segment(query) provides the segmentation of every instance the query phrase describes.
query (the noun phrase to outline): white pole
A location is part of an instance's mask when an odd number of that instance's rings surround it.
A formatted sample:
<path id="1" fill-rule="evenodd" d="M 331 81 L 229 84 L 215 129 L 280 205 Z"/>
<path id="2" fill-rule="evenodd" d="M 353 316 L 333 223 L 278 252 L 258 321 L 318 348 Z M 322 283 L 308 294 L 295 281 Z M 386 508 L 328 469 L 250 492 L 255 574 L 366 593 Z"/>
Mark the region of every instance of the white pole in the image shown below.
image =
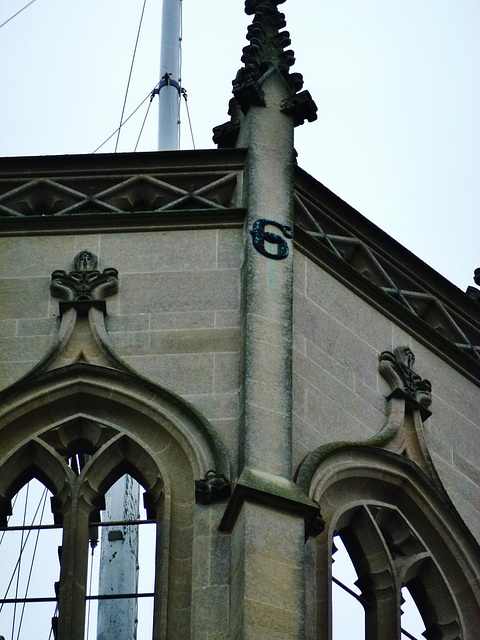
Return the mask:
<path id="1" fill-rule="evenodd" d="M 160 64 L 159 111 L 159 135 L 158 150 L 179 150 L 180 113 L 180 98 L 181 80 L 180 61 L 182 0 L 163 0 L 161 49 Z"/>
<path id="2" fill-rule="evenodd" d="M 138 579 L 138 526 L 114 526 L 101 528 L 101 548 L 99 586 L 100 595 L 137 593 Z M 97 640 L 135 640 L 137 624 L 137 600 L 132 598 L 126 599 L 100 599 L 98 603 L 97 628 Z M 124 475 L 106 494 L 106 521 L 138 520 L 139 516 L 139 492 L 140 486 L 132 477 Z"/>

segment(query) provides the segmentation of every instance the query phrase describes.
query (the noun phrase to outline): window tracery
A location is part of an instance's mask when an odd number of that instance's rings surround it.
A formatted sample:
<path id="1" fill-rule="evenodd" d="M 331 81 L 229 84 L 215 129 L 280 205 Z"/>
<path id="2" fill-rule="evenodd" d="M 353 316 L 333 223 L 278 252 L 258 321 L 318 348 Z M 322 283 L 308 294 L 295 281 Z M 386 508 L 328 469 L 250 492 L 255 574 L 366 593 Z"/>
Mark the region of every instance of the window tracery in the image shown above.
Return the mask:
<path id="1" fill-rule="evenodd" d="M 426 638 L 430 640 L 470 640 L 476 633 L 480 613 L 479 564 L 478 547 L 448 501 L 416 465 L 403 456 L 368 447 L 346 445 L 323 460 L 311 481 L 311 495 L 320 503 L 327 526 L 314 542 L 315 572 L 311 577 L 315 584 L 315 603 L 309 606 L 307 637 L 317 640 L 338 640 L 332 627 L 332 577 L 332 543 L 336 536 L 340 536 L 358 575 L 354 582 L 360 591 L 358 599 L 365 607 L 365 640 Z M 410 593 L 426 630 L 410 628 L 403 614 Z"/>
<path id="2" fill-rule="evenodd" d="M 104 493 L 127 470 L 134 474 L 149 491 L 146 501 L 149 510 L 144 509 L 143 521 L 156 525 L 157 508 L 161 493 L 160 473 L 155 464 L 141 447 L 124 436 L 117 436 L 96 451 L 93 443 L 84 437 L 73 441 L 82 444 L 76 449 L 72 444 L 59 446 L 54 429 L 45 439 L 57 444 L 57 450 L 36 440 L 23 447 L 3 467 L 3 513 L 13 511 L 8 503 L 19 501 L 17 496 L 30 493 L 38 503 L 32 521 L 28 520 L 26 502 L 22 497 L 21 501 L 25 504 L 22 523 L 18 526 L 17 508 L 11 518 L 3 522 L 3 535 L 20 535 L 20 546 L 10 582 L 0 605 L 8 613 L 3 624 L 11 628 L 11 637 L 17 640 L 32 637 L 31 621 L 36 618 L 31 610 L 29 617 L 30 629 L 19 635 L 25 606 L 31 608 L 41 602 L 54 606 L 49 615 L 45 637 L 72 637 L 74 621 L 83 630 L 85 619 L 85 602 L 96 601 L 107 595 L 111 598 L 122 598 L 122 587 L 117 584 L 110 585 L 115 593 L 99 593 L 97 586 L 95 595 L 87 593 L 87 563 L 88 545 L 95 547 L 98 540 L 98 528 L 102 528 L 106 521 L 99 516 L 105 505 Z M 20 578 L 28 540 L 35 531 L 39 534 L 52 530 L 57 534 L 57 545 L 42 545 L 42 558 L 48 557 L 49 565 L 57 566 L 57 576 L 51 579 L 51 569 L 41 575 L 41 585 L 50 584 L 50 590 L 29 596 L 30 577 Z M 60 463 L 64 475 L 63 482 L 55 483 L 63 488 L 50 495 L 56 523 L 37 522 L 39 509 L 43 519 L 48 489 L 35 478 L 40 475 L 50 486 L 55 485 L 51 478 L 52 472 L 58 472 Z M 149 592 L 150 623 L 146 623 L 145 637 L 152 637 L 153 621 L 153 578 L 151 572 Z M 115 531 L 133 529 L 137 537 L 140 520 L 140 513 L 129 522 L 114 526 Z M 79 422 L 72 428 L 63 428 L 63 435 L 78 436 Z M 3 561 L 14 541 L 7 546 L 0 547 Z M 131 596 L 136 603 L 140 597 L 135 583 Z M 135 466 L 135 456 L 143 462 L 141 473 Z M 150 535 L 149 547 L 154 549 L 157 535 Z M 16 495 L 17 486 L 26 478 L 31 478 Z M 155 561 L 150 554 L 149 563 L 155 574 Z M 89 625 L 87 620 L 84 637 L 87 638 Z M 58 555 L 58 559 L 53 564 L 51 555 Z M 33 570 L 34 556 L 28 559 Z M 34 571 L 42 573 L 42 564 Z M 16 465 L 21 459 L 24 465 Z M 133 484 L 133 478 L 129 475 L 129 481 Z M 33 631 L 38 632 L 38 624 Z"/>

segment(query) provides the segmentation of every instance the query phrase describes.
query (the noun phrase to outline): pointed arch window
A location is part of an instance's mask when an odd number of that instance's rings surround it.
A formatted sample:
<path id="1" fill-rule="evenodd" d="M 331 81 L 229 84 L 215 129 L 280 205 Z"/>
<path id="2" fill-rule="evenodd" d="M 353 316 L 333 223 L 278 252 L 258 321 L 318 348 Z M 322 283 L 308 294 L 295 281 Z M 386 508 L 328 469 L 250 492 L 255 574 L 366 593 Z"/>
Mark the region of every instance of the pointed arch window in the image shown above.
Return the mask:
<path id="1" fill-rule="evenodd" d="M 332 640 L 377 640 L 388 637 L 404 640 L 420 640 L 424 637 L 431 637 L 440 640 L 459 640 L 463 638 L 454 596 L 450 590 L 432 553 L 418 533 L 398 508 L 380 503 L 373 503 L 355 506 L 340 516 L 333 539 L 332 572 Z"/>
<path id="2" fill-rule="evenodd" d="M 0 603 L 0 634 L 15 640 L 27 640 L 40 634 L 47 639 L 88 638 L 89 619 L 85 625 L 85 614 L 91 611 L 90 601 L 125 599 L 120 579 L 111 583 L 107 592 L 99 593 L 97 583 L 95 595 L 87 592 L 88 551 L 98 540 L 98 531 L 105 531 L 103 538 L 113 544 L 119 540 L 119 533 L 124 539 L 134 537 L 136 546 L 139 526 L 144 524 L 155 530 L 149 534 L 151 554 L 144 561 L 150 567 L 148 587 L 138 594 L 136 557 L 133 568 L 134 581 L 128 604 L 134 603 L 133 638 L 139 617 L 138 600 L 148 600 L 145 627 L 140 630 L 146 639 L 153 636 L 153 618 L 154 578 L 156 574 L 157 509 L 162 483 L 155 463 L 138 444 L 110 430 L 95 446 L 86 436 L 88 431 L 96 433 L 91 423 L 79 420 L 63 429 L 61 436 L 54 430 L 45 435 L 44 442 L 33 440 L 10 457 L 0 470 L 0 512 L 7 514 L 0 531 L 2 576 L 0 582 L 3 591 Z M 132 474 L 148 489 L 143 517 L 137 512 L 120 520 L 110 513 L 108 525 L 99 515 L 105 506 L 105 493 L 119 478 L 139 493 L 139 486 Z M 138 470 L 131 460 L 142 460 L 142 469 Z M 37 475 L 54 490 L 49 490 L 36 479 Z M 121 552 L 121 544 L 111 552 L 114 557 Z M 11 575 L 7 581 L 4 566 Z M 97 434 L 103 430 L 98 424 Z"/>
<path id="3" fill-rule="evenodd" d="M 400 640 L 419 640 L 425 630 L 425 625 L 417 605 L 407 585 L 401 585 L 399 594 L 398 570 L 396 572 L 394 558 L 397 553 L 408 563 L 407 555 L 399 548 L 395 549 L 392 536 L 385 531 L 385 539 L 380 528 L 377 542 L 386 546 L 391 552 L 385 556 L 392 563 L 383 579 L 383 584 L 371 573 L 374 569 L 373 561 L 368 562 L 364 554 L 381 555 L 381 551 L 375 549 L 370 538 L 368 549 L 362 548 L 362 536 L 356 537 L 355 528 L 361 518 L 358 513 L 352 517 L 352 525 L 333 536 L 332 571 L 332 640 L 369 640 L 378 637 L 379 623 L 368 618 L 378 613 L 379 602 L 382 598 L 379 591 L 390 592 L 390 615 L 393 621 L 400 614 Z M 393 525 L 394 533 L 407 537 L 412 535 L 405 523 L 396 521 Z M 347 548 L 342 539 L 343 534 L 358 564 L 358 572 Z M 410 539 L 410 554 L 414 553 L 414 545 Z M 371 510 L 378 513 L 378 506 L 372 506 Z M 383 616 L 389 611 L 383 606 Z M 367 536 L 373 536 L 375 531 L 370 531 Z M 364 572 L 359 579 L 359 571 Z"/>
<path id="4" fill-rule="evenodd" d="M 419 640 L 426 628 L 420 610 L 420 604 L 429 612 L 431 624 L 430 633 L 437 633 L 439 639 L 451 637 L 442 634 L 440 619 L 448 614 L 446 609 L 450 608 L 450 617 L 454 619 L 456 614 L 453 598 L 446 585 L 431 553 L 412 526 L 398 509 L 390 505 L 369 504 L 355 507 L 341 515 L 338 532 L 333 538 L 332 575 L 332 586 L 333 640 L 343 640 L 347 637 L 356 640 L 375 640 L 385 637 L 400 638 L 404 640 Z M 455 633 L 451 638 L 459 639 L 459 625 L 452 620 L 451 629 Z M 434 597 L 442 592 L 443 612 Z M 336 614 L 341 600 L 341 614 Z"/>

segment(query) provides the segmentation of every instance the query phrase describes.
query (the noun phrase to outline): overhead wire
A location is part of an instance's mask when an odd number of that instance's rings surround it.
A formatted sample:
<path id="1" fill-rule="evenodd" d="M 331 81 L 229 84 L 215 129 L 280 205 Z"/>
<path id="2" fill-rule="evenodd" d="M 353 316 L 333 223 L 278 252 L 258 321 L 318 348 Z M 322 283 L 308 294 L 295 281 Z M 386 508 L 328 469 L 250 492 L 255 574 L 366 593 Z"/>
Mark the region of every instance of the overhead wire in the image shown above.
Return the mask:
<path id="1" fill-rule="evenodd" d="M 146 122 L 152 102 L 156 94 L 156 90 L 155 89 L 151 92 L 150 97 L 150 99 L 144 119 L 140 130 L 134 150 L 134 152 L 136 152 Z"/>
<path id="2" fill-rule="evenodd" d="M 32 575 L 39 538 L 40 533 L 42 529 L 38 529 L 36 533 L 36 537 L 34 545 L 30 567 L 24 596 L 25 599 L 27 598 Z M 41 510 L 39 525 L 42 525 L 45 508 L 47 500 L 47 491 L 46 487 L 42 495 L 43 499 L 42 512 Z M 20 640 L 20 635 L 26 604 L 25 600 L 22 605 L 22 609 L 18 629 L 17 636 L 17 640 Z M 39 499 L 42 501 L 42 498 Z"/>
<path id="3" fill-rule="evenodd" d="M 24 528 L 21 533 L 21 542 L 20 547 L 21 549 L 19 557 L 17 577 L 15 589 L 15 600 L 19 599 L 18 598 L 19 584 L 20 580 L 21 566 L 21 562 L 23 550 L 23 544 L 25 533 Z M 26 487 L 26 494 L 24 506 L 23 522 L 22 526 L 25 527 L 26 525 L 26 520 L 28 504 L 29 488 L 29 482 Z M 13 611 L 12 622 L 12 631 L 11 635 L 12 639 L 14 638 L 15 626 L 17 603 L 15 602 Z"/>
<path id="4" fill-rule="evenodd" d="M 121 127 L 123 127 L 133 116 L 142 106 L 151 95 L 158 87 L 158 83 L 152 92 L 151 90 L 134 110 L 113 133 L 100 145 L 93 151 L 93 154 L 97 152 L 101 148 L 112 138 L 115 136 Z"/>
<path id="5" fill-rule="evenodd" d="M 91 597 L 92 593 L 93 565 L 94 553 L 95 548 L 93 545 L 91 548 L 91 560 L 90 573 L 89 584 L 88 595 Z M 89 640 L 90 632 L 90 626 L 91 600 L 89 599 L 88 601 L 86 617 L 87 621 L 86 640 Z"/>
<path id="6" fill-rule="evenodd" d="M 50 629 L 50 634 L 49 632 L 48 640 L 51 640 L 53 632 L 54 632 L 53 620 L 58 612 L 58 603 L 57 603 L 55 608 L 54 613 L 52 620 L 52 625 Z"/>
<path id="7" fill-rule="evenodd" d="M 115 154 L 117 151 L 121 129 L 128 96 L 129 88 L 131 80 L 138 44 L 146 4 L 146 0 L 144 0 L 136 39 L 129 75 L 124 99 L 118 132 L 115 148 Z"/>
<path id="8" fill-rule="evenodd" d="M 19 557 L 14 568 L 12 575 L 6 589 L 5 594 L 3 598 L 0 602 L 0 613 L 1 613 L 11 585 L 14 579 L 16 574 L 17 568 L 19 566 L 22 554 L 28 541 L 28 539 L 33 529 L 29 529 L 23 545 L 20 549 Z M 41 502 L 40 501 L 35 512 L 32 519 L 32 525 L 34 521 L 40 508 Z"/>
<path id="9" fill-rule="evenodd" d="M 26 9 L 36 1 L 37 0 L 31 0 L 28 4 L 23 7 L 4 22 L 1 24 L 0 25 L 0 29 L 12 20 Z"/>
<path id="10" fill-rule="evenodd" d="M 188 103 L 187 96 L 187 92 L 185 88 L 182 88 L 181 92 L 184 99 L 186 108 L 188 121 L 191 135 L 193 148 L 194 150 L 196 149 L 192 125 Z"/>

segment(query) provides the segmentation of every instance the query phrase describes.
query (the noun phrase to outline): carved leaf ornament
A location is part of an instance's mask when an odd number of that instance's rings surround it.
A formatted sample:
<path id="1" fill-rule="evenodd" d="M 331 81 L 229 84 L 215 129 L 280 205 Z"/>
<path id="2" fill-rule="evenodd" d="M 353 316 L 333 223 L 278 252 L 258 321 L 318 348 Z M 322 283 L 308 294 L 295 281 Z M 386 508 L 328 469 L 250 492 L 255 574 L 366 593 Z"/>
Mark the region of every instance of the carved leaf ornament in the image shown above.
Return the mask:
<path id="1" fill-rule="evenodd" d="M 66 301 L 82 301 L 101 300 L 118 292 L 118 271 L 113 268 L 104 269 L 102 273 L 97 269 L 98 258 L 89 251 L 83 250 L 74 257 L 74 270 L 69 272 L 59 270 L 52 272 L 50 289 L 53 296 Z"/>

